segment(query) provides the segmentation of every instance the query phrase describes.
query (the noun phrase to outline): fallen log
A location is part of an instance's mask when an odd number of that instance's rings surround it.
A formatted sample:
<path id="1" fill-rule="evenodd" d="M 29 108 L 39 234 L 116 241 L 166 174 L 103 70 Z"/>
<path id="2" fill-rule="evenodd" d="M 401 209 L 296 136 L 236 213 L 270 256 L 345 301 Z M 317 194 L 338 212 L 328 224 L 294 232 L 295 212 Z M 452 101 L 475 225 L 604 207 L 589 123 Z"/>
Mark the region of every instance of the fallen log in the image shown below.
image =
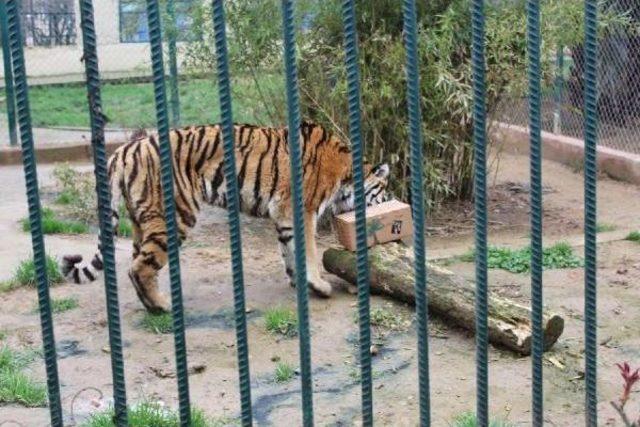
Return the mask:
<path id="1" fill-rule="evenodd" d="M 475 284 L 437 265 L 427 263 L 427 293 L 430 312 L 446 319 L 467 330 L 475 331 Z M 369 260 L 371 293 L 385 295 L 400 301 L 415 304 L 414 283 L 414 258 L 412 249 L 398 243 L 390 243 L 369 248 Z M 488 300 L 488 317 L 489 341 L 493 344 L 507 348 L 522 355 L 531 355 L 531 312 L 530 308 L 505 298 L 489 293 Z M 357 281 L 355 254 L 344 249 L 330 248 L 324 252 L 323 263 L 326 270 L 353 284 Z M 544 351 L 549 350 L 562 334 L 564 326 L 564 320 L 561 316 L 544 311 L 543 318 Z"/>

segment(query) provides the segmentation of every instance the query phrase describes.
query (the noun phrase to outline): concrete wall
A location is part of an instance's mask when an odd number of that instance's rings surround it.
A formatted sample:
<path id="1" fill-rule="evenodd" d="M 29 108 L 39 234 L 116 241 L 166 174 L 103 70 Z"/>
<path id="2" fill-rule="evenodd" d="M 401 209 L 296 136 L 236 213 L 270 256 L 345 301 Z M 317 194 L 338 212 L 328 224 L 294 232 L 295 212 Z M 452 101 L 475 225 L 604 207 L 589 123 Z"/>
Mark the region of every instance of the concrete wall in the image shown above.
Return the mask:
<path id="1" fill-rule="evenodd" d="M 599 172 L 604 173 L 614 179 L 640 185 L 640 155 L 625 152 L 598 145 L 597 150 L 597 167 Z M 542 131 L 542 153 L 544 158 L 574 167 L 581 167 L 584 160 L 584 141 L 582 140 Z M 529 155 L 529 128 L 496 122 L 493 127 L 493 139 L 497 148 L 517 154 Z"/>

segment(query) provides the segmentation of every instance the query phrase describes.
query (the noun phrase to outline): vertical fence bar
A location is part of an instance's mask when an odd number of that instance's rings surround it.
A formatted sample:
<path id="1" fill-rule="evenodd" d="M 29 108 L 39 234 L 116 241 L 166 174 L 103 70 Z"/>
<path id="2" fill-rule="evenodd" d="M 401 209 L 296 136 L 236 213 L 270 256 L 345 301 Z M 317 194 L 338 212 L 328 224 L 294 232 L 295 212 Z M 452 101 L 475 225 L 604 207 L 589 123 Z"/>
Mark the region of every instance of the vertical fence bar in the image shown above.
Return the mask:
<path id="1" fill-rule="evenodd" d="M 115 259 L 115 251 L 113 239 L 113 229 L 111 211 L 111 197 L 108 183 L 107 160 L 104 131 L 105 119 L 102 111 L 100 81 L 93 4 L 92 0 L 80 0 L 81 23 L 83 42 L 83 55 L 85 66 L 86 80 L 92 136 L 92 143 L 95 172 L 100 232 L 100 246 L 103 260 L 106 300 L 108 316 L 108 322 L 115 412 L 114 421 L 118 427 L 128 426 L 126 400 L 126 390 L 123 357 Z"/>
<path id="2" fill-rule="evenodd" d="M 246 316 L 243 271 L 241 236 L 239 213 L 239 196 L 237 180 L 231 94 L 225 19 L 223 0 L 213 0 L 213 15 L 217 61 L 217 69 L 222 126 L 222 132 L 224 151 L 224 171 L 227 195 L 227 206 L 230 236 L 234 298 L 234 305 L 239 375 L 239 383 L 241 402 L 241 411 L 242 425 L 248 427 L 252 425 L 252 414 Z"/>
<path id="3" fill-rule="evenodd" d="M 13 69 L 12 64 L 7 12 L 5 1 L 0 1 L 0 26 L 2 42 L 4 69 L 5 90 L 6 98 L 8 122 L 10 146 L 17 146 L 18 142 L 17 136 L 16 113 L 15 109 L 16 103 L 15 97 Z"/>
<path id="4" fill-rule="evenodd" d="M 159 11 L 158 0 L 147 0 L 147 12 L 150 35 L 151 53 L 158 132 L 161 167 L 161 178 L 167 233 L 167 248 L 169 261 L 172 305 L 172 310 L 177 376 L 180 418 L 181 426 L 190 426 L 190 405 L 184 318 L 180 272 L 179 247 L 174 198 L 174 186 L 171 143 L 170 141 L 162 46 L 161 24 Z"/>
<path id="5" fill-rule="evenodd" d="M 420 92 L 419 70 L 417 17 L 415 0 L 404 0 L 403 7 L 403 18 L 405 38 L 407 85 L 407 105 L 410 125 L 409 132 L 411 148 L 411 189 L 412 213 L 414 224 L 415 286 L 418 345 L 420 420 L 420 426 L 429 426 L 431 421 L 430 410 L 430 396 L 428 322 L 428 303 L 426 291 L 426 257 L 424 228 L 425 218 L 425 206 L 423 184 L 423 155 L 421 99 Z"/>
<path id="6" fill-rule="evenodd" d="M 540 15 L 539 0 L 527 0 L 527 35 L 529 94 L 530 145 L 531 229 L 531 256 L 532 356 L 532 426 L 537 427 L 543 427 L 543 368 L 542 364 L 543 346 L 542 317 L 543 300 L 542 265 L 542 205 L 541 160 L 541 98 L 540 75 Z"/>
<path id="7" fill-rule="evenodd" d="M 177 57 L 177 34 L 178 30 L 177 25 L 174 0 L 167 0 L 166 8 L 170 26 L 167 31 L 169 64 L 169 79 L 172 121 L 172 126 L 177 128 L 180 124 L 180 111 L 179 88 Z"/>
<path id="8" fill-rule="evenodd" d="M 303 425 L 309 427 L 313 426 L 313 400 L 308 298 L 307 274 L 306 269 L 304 232 L 303 181 L 300 140 L 300 114 L 297 71 L 295 37 L 294 4 L 293 0 L 282 0 L 282 14 L 284 38 L 284 55 L 286 78 L 286 88 L 288 119 L 288 141 L 290 157 L 290 167 L 293 198 L 295 269 L 295 273 L 299 327 Z"/>
<path id="9" fill-rule="evenodd" d="M 484 0 L 473 0 L 472 7 L 472 62 L 474 106 L 473 112 L 474 130 L 474 170 L 475 226 L 476 292 L 476 356 L 477 422 L 480 427 L 488 427 L 488 357 L 487 292 L 487 217 L 486 194 L 486 104 L 484 42 L 485 36 Z"/>
<path id="10" fill-rule="evenodd" d="M 359 332 L 359 343 L 361 376 L 362 426 L 373 426 L 373 411 L 370 320 L 369 281 L 369 270 L 367 256 L 366 203 L 364 191 L 363 146 L 361 135 L 360 96 L 358 45 L 355 17 L 355 0 L 343 0 L 343 21 L 345 37 L 345 54 L 348 89 L 349 119 L 349 126 L 351 142 L 356 224 L 356 254 L 357 276 Z"/>
<path id="11" fill-rule="evenodd" d="M 596 239 L 597 205 L 596 193 L 597 185 L 597 127 L 598 123 L 597 100 L 597 65 L 598 53 L 597 36 L 598 0 L 585 0 L 585 57 L 584 82 L 585 86 L 584 103 L 584 124 L 585 158 L 584 166 L 585 182 L 584 196 L 585 201 L 585 352 L 586 416 L 586 425 L 590 427 L 597 427 L 597 272 L 597 252 Z"/>
<path id="12" fill-rule="evenodd" d="M 36 273 L 37 289 L 44 353 L 51 424 L 55 427 L 62 427 L 63 423 L 54 334 L 47 274 L 45 250 L 41 219 L 41 212 L 34 145 L 28 93 L 28 89 L 17 0 L 6 0 L 8 19 L 9 38 L 11 49 L 12 67 L 14 71 L 17 107 L 17 118 L 19 122 L 23 164 L 25 178 L 29 212 L 29 221 L 31 233 L 33 256 Z"/>
<path id="13" fill-rule="evenodd" d="M 564 46 L 559 46 L 556 53 L 555 72 L 556 74 L 554 84 L 554 104 L 555 102 L 554 110 L 553 133 L 560 134 L 562 127 L 562 106 L 564 86 L 565 79 L 564 78 Z"/>

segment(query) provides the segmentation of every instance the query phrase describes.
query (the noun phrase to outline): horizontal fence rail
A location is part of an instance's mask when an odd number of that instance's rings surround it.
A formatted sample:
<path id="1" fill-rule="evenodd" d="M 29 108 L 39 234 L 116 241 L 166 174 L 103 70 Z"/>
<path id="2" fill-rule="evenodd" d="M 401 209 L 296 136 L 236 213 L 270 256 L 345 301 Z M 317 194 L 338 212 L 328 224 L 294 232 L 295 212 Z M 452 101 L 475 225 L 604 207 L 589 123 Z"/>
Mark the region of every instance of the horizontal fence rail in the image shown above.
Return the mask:
<path id="1" fill-rule="evenodd" d="M 45 252 L 21 22 L 17 0 L 3 0 L 0 6 L 8 117 L 12 145 L 18 140 L 15 129 L 17 122 L 22 152 L 44 353 L 51 426 L 64 425 Z M 160 164 L 160 173 L 167 240 L 180 426 L 192 425 L 183 299 L 179 254 L 179 223 L 176 217 L 173 160 L 170 125 L 180 124 L 176 35 L 175 28 L 168 28 L 170 103 L 167 98 L 160 4 L 160 0 L 146 0 Z M 114 425 L 128 426 L 127 397 L 108 174 L 103 111 L 93 0 L 79 0 L 84 62 L 99 215 L 100 247 L 105 273 L 105 288 L 114 402 Z M 431 159 L 423 158 L 423 106 L 420 85 L 419 19 L 415 0 L 402 0 L 410 166 L 411 207 L 414 224 L 415 285 L 418 380 L 420 426 L 432 425 L 429 360 L 428 285 L 426 262 L 424 172 Z M 471 0 L 470 7 L 474 171 L 475 241 L 476 414 L 478 426 L 490 426 L 488 352 L 487 117 L 485 71 L 485 0 Z M 314 227 L 305 216 L 302 160 L 304 153 L 300 132 L 301 121 L 296 48 L 296 1 L 281 0 L 288 136 L 292 197 L 295 270 L 299 341 L 301 409 L 302 426 L 314 426 L 313 379 L 305 227 Z M 362 135 L 357 1 L 345 0 L 341 3 L 355 207 L 361 409 L 361 425 L 373 426 L 375 419 L 372 371 L 369 267 L 368 260 L 364 154 L 367 150 Z M 235 140 L 232 107 L 231 75 L 224 0 L 211 0 L 220 119 L 223 166 L 229 226 L 241 420 L 242 426 L 254 426 L 240 220 L 240 196 L 237 179 Z M 534 427 L 544 425 L 543 348 L 543 254 L 541 38 L 540 1 L 526 0 L 530 147 L 532 380 L 531 420 Z M 584 127 L 585 153 L 584 165 L 585 255 L 585 425 L 597 427 L 597 353 L 596 152 L 598 127 L 597 82 L 598 36 L 598 0 L 585 0 Z M 176 25 L 174 0 L 168 0 L 166 12 L 171 25 Z"/>

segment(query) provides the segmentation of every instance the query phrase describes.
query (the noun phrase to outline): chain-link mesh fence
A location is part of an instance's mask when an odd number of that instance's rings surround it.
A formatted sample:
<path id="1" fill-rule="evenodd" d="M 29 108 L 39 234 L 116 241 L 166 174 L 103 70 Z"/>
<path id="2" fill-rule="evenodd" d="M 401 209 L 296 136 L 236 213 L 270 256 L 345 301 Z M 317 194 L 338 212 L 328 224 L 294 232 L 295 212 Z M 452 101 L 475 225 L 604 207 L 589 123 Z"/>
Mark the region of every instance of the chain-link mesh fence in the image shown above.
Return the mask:
<path id="1" fill-rule="evenodd" d="M 600 145 L 632 153 L 640 154 L 640 74 L 640 37 L 637 32 L 640 21 L 640 0 L 618 0 L 606 2 L 605 8 L 625 15 L 628 19 L 628 25 L 608 27 L 599 41 L 598 88 L 599 137 L 597 141 Z M 555 80 L 547 82 L 543 89 L 542 104 L 542 130 L 581 139 L 584 135 L 583 100 L 584 84 L 583 80 L 584 64 L 583 45 L 559 48 L 556 58 L 548 58 L 554 62 Z M 505 123 L 528 126 L 529 120 L 526 94 L 507 97 L 500 105 L 496 112 L 496 118 Z"/>

